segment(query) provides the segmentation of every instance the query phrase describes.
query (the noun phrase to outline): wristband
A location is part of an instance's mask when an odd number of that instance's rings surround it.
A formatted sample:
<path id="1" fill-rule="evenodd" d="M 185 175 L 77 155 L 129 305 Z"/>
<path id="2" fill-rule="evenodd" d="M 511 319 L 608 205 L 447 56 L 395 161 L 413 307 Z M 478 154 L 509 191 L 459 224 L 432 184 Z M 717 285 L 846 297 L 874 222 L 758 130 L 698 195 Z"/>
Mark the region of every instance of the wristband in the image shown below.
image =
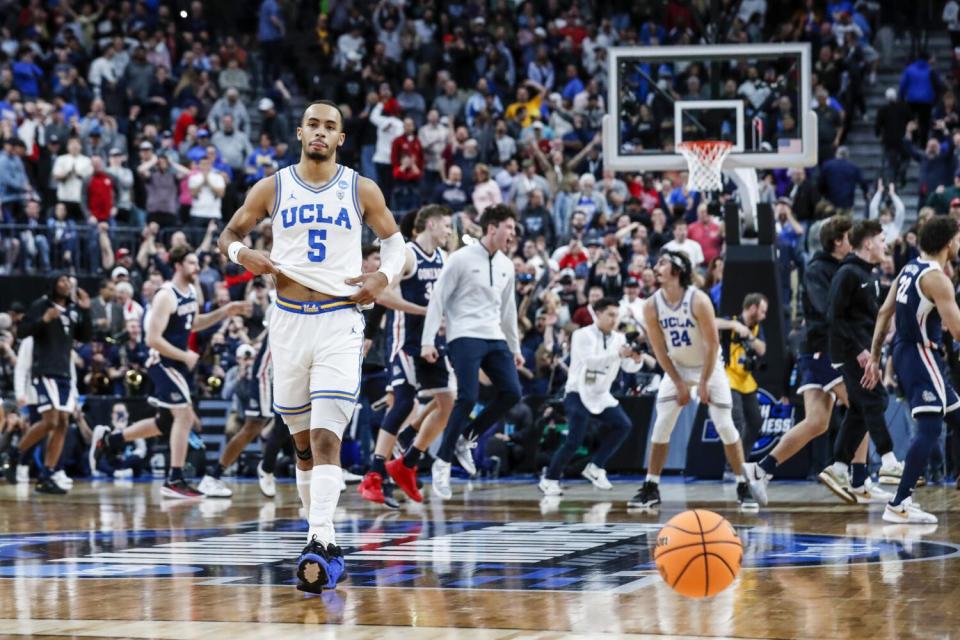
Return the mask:
<path id="1" fill-rule="evenodd" d="M 232 262 L 239 264 L 238 257 L 240 251 L 247 248 L 243 242 L 239 241 L 235 241 L 229 245 L 227 253 L 230 260 Z"/>

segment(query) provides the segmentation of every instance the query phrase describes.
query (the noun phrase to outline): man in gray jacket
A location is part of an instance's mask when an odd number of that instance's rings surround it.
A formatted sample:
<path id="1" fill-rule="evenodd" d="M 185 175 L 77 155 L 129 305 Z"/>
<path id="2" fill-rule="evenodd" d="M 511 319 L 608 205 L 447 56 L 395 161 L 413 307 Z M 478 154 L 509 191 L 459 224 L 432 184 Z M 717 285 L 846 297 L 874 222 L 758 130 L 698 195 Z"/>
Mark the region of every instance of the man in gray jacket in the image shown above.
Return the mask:
<path id="1" fill-rule="evenodd" d="M 431 294 L 422 336 L 421 357 L 432 363 L 439 358 L 436 339 L 443 317 L 446 321 L 447 349 L 457 377 L 457 397 L 432 472 L 434 493 L 445 500 L 452 496 L 449 483 L 451 463 L 461 432 L 469 443 L 506 414 L 520 398 L 521 390 L 517 370 L 524 362 L 520 350 L 515 292 L 515 273 L 512 261 L 505 254 L 516 234 L 516 213 L 507 205 L 494 205 L 485 210 L 479 222 L 485 234 L 480 240 L 455 252 L 448 258 Z M 467 426 L 468 420 L 479 396 L 479 372 L 482 368 L 497 390 L 495 399 Z"/>

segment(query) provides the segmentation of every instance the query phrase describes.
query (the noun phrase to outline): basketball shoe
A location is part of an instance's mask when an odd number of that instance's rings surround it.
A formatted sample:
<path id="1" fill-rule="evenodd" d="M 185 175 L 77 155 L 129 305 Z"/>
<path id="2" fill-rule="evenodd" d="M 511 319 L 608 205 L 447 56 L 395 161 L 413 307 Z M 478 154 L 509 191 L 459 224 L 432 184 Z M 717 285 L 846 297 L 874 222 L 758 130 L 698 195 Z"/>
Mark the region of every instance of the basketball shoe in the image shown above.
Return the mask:
<path id="1" fill-rule="evenodd" d="M 39 479 L 35 486 L 35 490 L 39 493 L 54 495 L 63 495 L 67 493 L 67 490 L 58 485 L 53 479 L 52 476 Z"/>
<path id="2" fill-rule="evenodd" d="M 416 471 L 412 468 L 405 466 L 403 458 L 395 458 L 386 464 L 386 469 L 397 486 L 401 488 L 408 497 L 416 502 L 423 503 L 423 497 L 417 485 Z"/>
<path id="3" fill-rule="evenodd" d="M 840 463 L 835 463 L 823 470 L 818 476 L 818 480 L 843 501 L 849 504 L 856 504 L 857 500 L 852 494 L 847 466 Z"/>
<path id="4" fill-rule="evenodd" d="M 91 472 L 96 471 L 99 461 L 107 451 L 108 447 L 107 438 L 111 432 L 111 427 L 104 425 L 99 425 L 94 428 L 88 453 L 88 462 Z"/>
<path id="5" fill-rule="evenodd" d="M 548 497 L 561 496 L 563 493 L 562 489 L 558 480 L 552 480 L 545 477 L 542 477 L 539 482 L 538 487 L 543 494 Z"/>
<path id="6" fill-rule="evenodd" d="M 205 475 L 196 489 L 205 496 L 215 498 L 228 498 L 232 496 L 232 490 L 220 479 L 209 475 Z"/>
<path id="7" fill-rule="evenodd" d="M 611 490 L 612 486 L 607 477 L 606 470 L 597 466 L 591 462 L 585 466 L 581 475 L 592 483 L 595 488 L 602 490 Z"/>
<path id="8" fill-rule="evenodd" d="M 195 488 L 189 484 L 186 480 L 182 478 L 174 481 L 166 480 L 161 488 L 161 495 L 164 497 L 178 499 L 192 499 L 203 498 L 204 494 L 200 492 Z"/>
<path id="9" fill-rule="evenodd" d="M 937 524 L 937 518 L 932 514 L 922 511 L 919 506 L 914 504 L 911 497 L 907 497 L 897 506 L 887 503 L 882 517 L 883 521 L 900 524 Z"/>
<path id="10" fill-rule="evenodd" d="M 262 494 L 268 498 L 274 498 L 276 495 L 276 485 L 274 473 L 268 473 L 263 470 L 262 461 L 257 465 L 257 474 L 259 487 Z"/>
<path id="11" fill-rule="evenodd" d="M 902 461 L 896 461 L 891 463 L 882 465 L 879 471 L 878 478 L 879 483 L 886 484 L 898 485 L 903 474 L 904 464 Z"/>
<path id="12" fill-rule="evenodd" d="M 850 493 L 854 498 L 858 504 L 884 504 L 894 499 L 894 494 L 885 490 L 874 484 L 868 477 L 861 487 L 852 487 L 849 489 Z"/>
<path id="13" fill-rule="evenodd" d="M 477 446 L 477 440 L 473 438 L 467 438 L 460 436 L 457 441 L 455 448 L 455 455 L 461 467 L 471 477 L 475 476 L 477 472 L 476 464 L 473 458 L 473 451 Z"/>
<path id="14" fill-rule="evenodd" d="M 74 481 L 62 469 L 55 472 L 52 476 L 53 481 L 60 487 L 66 491 L 68 491 L 73 488 Z"/>
<path id="15" fill-rule="evenodd" d="M 759 506 L 766 506 L 768 502 L 767 487 L 771 477 L 756 463 L 744 463 L 742 466 L 742 473 L 746 479 L 751 494 Z"/>
<path id="16" fill-rule="evenodd" d="M 737 483 L 737 494 L 739 507 L 742 511 L 749 512 L 758 512 L 760 506 L 758 500 L 756 500 L 752 494 L 749 484 L 746 481 Z"/>
<path id="17" fill-rule="evenodd" d="M 313 593 L 321 593 L 323 589 L 334 589 L 338 583 L 344 580 L 347 576 L 344 563 L 343 554 L 340 548 L 332 543 L 324 548 L 314 535 L 304 549 L 298 560 L 296 575 L 298 581 L 297 590 Z"/>
<path id="18" fill-rule="evenodd" d="M 645 481 L 641 488 L 634 497 L 627 502 L 627 508 L 651 509 L 658 508 L 661 502 L 658 483 L 650 481 Z"/>
<path id="19" fill-rule="evenodd" d="M 432 490 L 435 495 L 442 499 L 447 500 L 452 497 L 452 492 L 450 484 L 450 477 L 451 463 L 442 460 L 438 458 L 434 462 L 431 469 L 432 475 Z"/>
<path id="20" fill-rule="evenodd" d="M 383 487 L 383 477 L 378 473 L 370 470 L 363 478 L 358 487 L 358 491 L 363 499 L 369 501 L 387 506 L 388 508 L 395 509 L 399 509 L 399 503 L 391 496 L 384 492 Z"/>

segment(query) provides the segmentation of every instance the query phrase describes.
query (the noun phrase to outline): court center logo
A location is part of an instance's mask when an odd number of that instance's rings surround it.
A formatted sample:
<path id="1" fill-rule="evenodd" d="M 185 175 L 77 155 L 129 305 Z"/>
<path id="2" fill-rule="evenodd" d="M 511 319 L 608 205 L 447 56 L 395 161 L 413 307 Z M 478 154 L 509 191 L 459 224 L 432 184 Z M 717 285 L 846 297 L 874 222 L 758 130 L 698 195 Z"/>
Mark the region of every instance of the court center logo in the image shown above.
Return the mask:
<path id="1" fill-rule="evenodd" d="M 660 523 L 609 523 L 605 524 L 528 522 L 517 523 L 377 521 L 356 520 L 338 524 L 338 542 L 344 549 L 352 587 L 376 587 L 627 592 L 649 582 L 656 573 L 651 557 Z M 0 536 L 0 578 L 138 579 L 164 577 L 196 577 L 204 584 L 229 585 L 292 585 L 292 564 L 304 545 L 303 523 L 298 520 L 278 520 L 265 525 L 256 523 L 218 528 L 171 531 L 85 532 Z M 737 528 L 744 542 L 745 569 L 940 559 L 960 555 L 960 545 L 942 542 L 916 541 L 791 533 L 770 528 Z"/>

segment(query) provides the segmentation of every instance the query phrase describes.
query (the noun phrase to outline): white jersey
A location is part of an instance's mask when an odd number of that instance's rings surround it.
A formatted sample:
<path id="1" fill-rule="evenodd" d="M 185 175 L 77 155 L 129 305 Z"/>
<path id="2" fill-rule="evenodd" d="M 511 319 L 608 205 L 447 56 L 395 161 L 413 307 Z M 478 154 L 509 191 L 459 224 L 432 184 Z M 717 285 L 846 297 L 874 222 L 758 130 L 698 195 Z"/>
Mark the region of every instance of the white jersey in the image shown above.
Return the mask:
<path id="1" fill-rule="evenodd" d="M 360 287 L 345 284 L 344 280 L 360 275 L 362 266 L 361 241 L 363 219 L 359 201 L 359 175 L 353 170 L 338 164 L 336 174 L 327 184 L 317 187 L 309 186 L 298 174 L 294 164 L 275 173 L 275 201 L 272 217 L 273 243 L 270 257 L 278 266 L 280 272 L 302 285 L 315 291 L 335 296 L 350 296 Z"/>
<path id="2" fill-rule="evenodd" d="M 668 354 L 675 365 L 682 367 L 702 367 L 704 363 L 704 349 L 701 331 L 694 317 L 692 308 L 694 296 L 697 290 L 691 286 L 685 290 L 679 304 L 675 308 L 666 301 L 662 288 L 656 292 L 653 297 L 659 323 L 663 333 Z"/>

